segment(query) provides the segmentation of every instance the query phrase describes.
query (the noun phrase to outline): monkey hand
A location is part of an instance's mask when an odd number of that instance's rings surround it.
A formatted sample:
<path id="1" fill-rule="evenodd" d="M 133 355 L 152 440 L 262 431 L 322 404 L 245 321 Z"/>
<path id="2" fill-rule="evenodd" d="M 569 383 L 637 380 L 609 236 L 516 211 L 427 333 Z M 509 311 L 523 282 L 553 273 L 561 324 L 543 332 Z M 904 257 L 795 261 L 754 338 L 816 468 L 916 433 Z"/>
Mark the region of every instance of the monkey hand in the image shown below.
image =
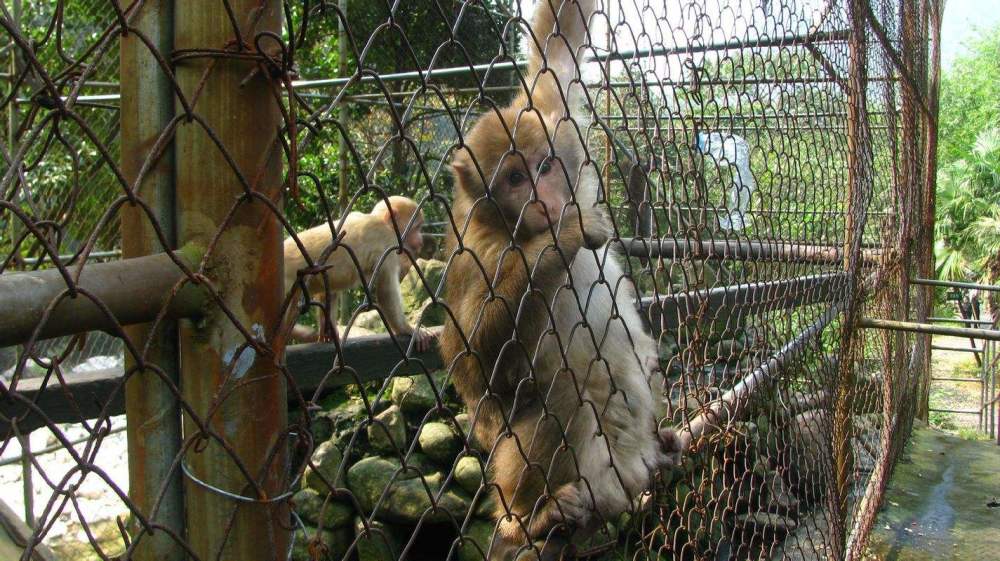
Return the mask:
<path id="1" fill-rule="evenodd" d="M 415 350 L 420 353 L 430 350 L 433 343 L 436 338 L 436 335 L 430 331 L 424 328 L 416 328 L 411 334 L 411 336 L 414 340 Z"/>
<path id="2" fill-rule="evenodd" d="M 583 234 L 584 245 L 587 249 L 594 250 L 598 249 L 606 244 L 613 234 L 613 228 L 603 209 L 599 207 L 593 207 L 591 208 L 581 209 L 581 217 L 583 228 L 582 232 Z"/>

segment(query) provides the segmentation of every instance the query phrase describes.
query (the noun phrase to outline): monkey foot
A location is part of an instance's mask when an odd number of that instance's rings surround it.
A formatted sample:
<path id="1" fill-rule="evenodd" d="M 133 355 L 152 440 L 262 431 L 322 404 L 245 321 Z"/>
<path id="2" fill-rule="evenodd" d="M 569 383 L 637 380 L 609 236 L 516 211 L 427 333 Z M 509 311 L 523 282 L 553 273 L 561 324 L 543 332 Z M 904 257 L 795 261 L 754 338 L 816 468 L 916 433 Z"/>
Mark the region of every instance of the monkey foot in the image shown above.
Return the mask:
<path id="1" fill-rule="evenodd" d="M 678 465 L 681 459 L 681 454 L 683 450 L 683 442 L 675 429 L 663 427 L 657 430 L 657 433 L 663 455 L 663 462 L 660 467 L 668 467 Z"/>
<path id="2" fill-rule="evenodd" d="M 581 489 L 581 487 L 573 484 L 566 484 L 556 490 L 548 507 L 555 522 L 561 522 L 573 529 L 579 529 L 587 527 L 594 513 L 594 507 L 587 492 Z"/>

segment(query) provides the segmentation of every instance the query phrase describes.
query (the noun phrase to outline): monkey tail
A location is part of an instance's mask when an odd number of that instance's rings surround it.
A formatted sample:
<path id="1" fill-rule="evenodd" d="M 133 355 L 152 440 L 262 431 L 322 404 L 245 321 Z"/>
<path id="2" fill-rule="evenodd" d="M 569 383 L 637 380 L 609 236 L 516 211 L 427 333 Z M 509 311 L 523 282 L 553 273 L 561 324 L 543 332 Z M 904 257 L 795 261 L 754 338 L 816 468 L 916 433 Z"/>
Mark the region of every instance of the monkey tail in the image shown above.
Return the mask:
<path id="1" fill-rule="evenodd" d="M 584 51 L 583 47 L 588 44 L 588 27 L 596 8 L 596 0 L 538 0 L 531 26 L 534 38 L 529 37 L 529 68 L 528 81 L 537 79 L 536 92 L 531 96 L 536 103 L 550 105 L 549 109 L 556 109 L 555 102 L 561 107 L 560 92 L 567 100 L 582 95 L 582 83 L 572 84 L 579 76 L 579 68 L 583 61 Z M 558 81 L 558 86 L 551 81 L 553 77 Z"/>

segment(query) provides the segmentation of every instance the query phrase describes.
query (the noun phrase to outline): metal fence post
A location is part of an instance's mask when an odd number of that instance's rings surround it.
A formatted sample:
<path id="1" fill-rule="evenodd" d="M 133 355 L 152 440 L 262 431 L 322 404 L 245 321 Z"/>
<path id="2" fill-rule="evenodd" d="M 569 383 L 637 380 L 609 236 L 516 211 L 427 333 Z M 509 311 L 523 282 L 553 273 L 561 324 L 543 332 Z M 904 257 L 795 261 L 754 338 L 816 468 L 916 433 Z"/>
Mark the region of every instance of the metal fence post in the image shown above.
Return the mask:
<path id="1" fill-rule="evenodd" d="M 124 205 L 121 219 L 122 259 L 140 257 L 176 248 L 174 213 L 174 155 L 169 143 L 160 155 L 154 154 L 158 140 L 173 118 L 173 91 L 170 80 L 150 49 L 155 48 L 161 56 L 168 56 L 173 48 L 173 3 L 168 0 L 148 0 L 133 14 L 129 33 L 122 35 L 120 48 L 121 120 L 121 169 L 135 195 L 149 207 L 152 217 L 139 205 Z M 125 387 L 129 465 L 129 495 L 150 523 L 170 531 L 148 529 L 152 534 L 141 533 L 141 523 L 137 522 L 133 558 L 142 561 L 176 561 L 184 558 L 184 549 L 178 541 L 183 539 L 184 510 L 180 472 L 174 464 L 180 450 L 181 432 L 179 398 L 175 393 L 178 381 L 177 326 L 175 321 L 162 321 L 154 332 L 150 323 L 126 328 L 126 334 L 134 346 L 145 353 L 140 357 L 125 353 L 125 371 L 131 373 Z M 143 167 L 150 159 L 155 161 L 140 183 L 136 184 Z M 158 237 L 157 227 L 172 247 L 164 249 Z M 142 34 L 152 45 L 147 45 L 137 34 Z"/>
<path id="2" fill-rule="evenodd" d="M 832 449 L 835 484 L 828 494 L 833 520 L 834 534 L 832 538 L 835 558 L 845 558 L 847 554 L 847 498 L 853 481 L 854 463 L 852 444 L 856 362 L 854 358 L 860 332 L 857 322 L 860 316 L 862 289 L 860 284 L 862 267 L 861 249 L 867 209 L 873 186 L 872 170 L 873 156 L 866 98 L 867 80 L 867 47 L 863 0 L 851 0 L 848 5 L 851 34 L 848 43 L 850 58 L 847 94 L 847 159 L 848 185 L 844 243 L 844 269 L 848 273 L 846 297 L 847 303 L 840 338 L 840 346 L 835 398 L 832 420 Z"/>
<path id="3" fill-rule="evenodd" d="M 177 80 L 194 113 L 176 132 L 178 243 L 199 245 L 207 249 L 200 272 L 209 278 L 221 304 L 209 307 L 201 321 L 181 321 L 179 339 L 183 396 L 190 409 L 184 413 L 185 448 L 183 458 L 188 543 L 200 559 L 248 560 L 284 559 L 288 551 L 291 524 L 286 502 L 281 497 L 288 484 L 286 382 L 277 366 L 284 352 L 284 339 L 278 332 L 282 300 L 282 228 L 271 203 L 281 210 L 282 189 L 280 91 L 270 82 L 277 68 L 264 61 L 257 48 L 279 50 L 275 37 L 281 34 L 281 3 L 275 0 L 228 0 L 224 2 L 181 0 L 175 3 L 175 51 L 192 55 L 177 63 Z"/>
<path id="4" fill-rule="evenodd" d="M 919 276 L 923 278 L 934 278 L 934 238 L 936 203 L 937 135 L 937 121 L 939 110 L 941 25 L 944 5 L 940 0 L 928 0 L 927 18 L 929 26 L 930 49 L 929 74 L 927 82 L 927 104 L 930 114 L 924 116 L 925 129 L 923 161 L 925 166 L 921 196 L 921 225 L 917 248 L 917 268 Z M 931 360 L 930 337 L 917 337 L 922 344 L 920 362 L 922 367 L 919 371 L 924 380 L 923 393 L 918 401 L 922 420 L 926 420 L 929 403 L 930 370 Z M 927 317 L 932 314 L 934 291 L 932 287 L 922 287 L 918 289 L 916 301 L 916 314 L 918 322 L 927 322 Z M 924 45 L 924 40 L 918 40 L 917 45 Z"/>

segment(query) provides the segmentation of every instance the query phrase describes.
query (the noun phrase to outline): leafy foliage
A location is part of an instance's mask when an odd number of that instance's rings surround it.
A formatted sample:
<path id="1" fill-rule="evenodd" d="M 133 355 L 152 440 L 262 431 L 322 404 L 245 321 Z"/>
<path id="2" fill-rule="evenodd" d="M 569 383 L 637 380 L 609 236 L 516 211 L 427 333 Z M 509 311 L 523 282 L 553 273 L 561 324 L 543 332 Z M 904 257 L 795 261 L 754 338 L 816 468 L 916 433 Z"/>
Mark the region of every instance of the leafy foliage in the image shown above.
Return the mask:
<path id="1" fill-rule="evenodd" d="M 1000 258 L 1000 128 L 990 128 L 982 131 L 976 138 L 970 154 L 966 159 L 960 159 L 941 170 L 939 177 L 936 235 L 936 258 L 939 277 L 953 279 L 978 278 L 990 268 L 990 263 Z"/>
<path id="2" fill-rule="evenodd" d="M 943 76 L 941 87 L 941 104 L 939 120 L 939 162 L 942 167 L 967 157 L 971 152 L 981 130 L 1000 125 L 1000 24 L 991 29 L 984 29 L 969 46 L 970 54 L 956 60 L 952 69 Z"/>

